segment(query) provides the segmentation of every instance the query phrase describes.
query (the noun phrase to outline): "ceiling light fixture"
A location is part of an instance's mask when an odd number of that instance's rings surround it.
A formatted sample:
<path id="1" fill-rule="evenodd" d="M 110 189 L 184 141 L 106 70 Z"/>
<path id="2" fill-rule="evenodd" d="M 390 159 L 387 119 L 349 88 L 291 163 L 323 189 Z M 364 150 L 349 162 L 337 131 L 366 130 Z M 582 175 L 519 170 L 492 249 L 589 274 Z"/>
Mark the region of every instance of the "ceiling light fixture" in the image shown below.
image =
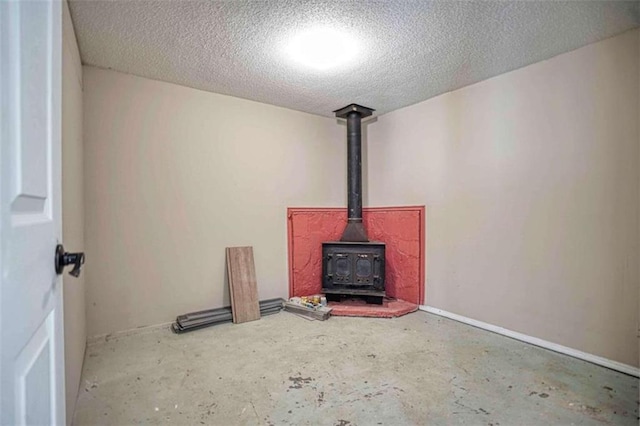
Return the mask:
<path id="1" fill-rule="evenodd" d="M 356 58 L 359 49 L 358 42 L 348 34 L 329 27 L 316 27 L 296 34 L 290 41 L 287 46 L 287 52 L 291 59 L 305 66 L 319 70 L 325 70 L 346 64 Z"/>

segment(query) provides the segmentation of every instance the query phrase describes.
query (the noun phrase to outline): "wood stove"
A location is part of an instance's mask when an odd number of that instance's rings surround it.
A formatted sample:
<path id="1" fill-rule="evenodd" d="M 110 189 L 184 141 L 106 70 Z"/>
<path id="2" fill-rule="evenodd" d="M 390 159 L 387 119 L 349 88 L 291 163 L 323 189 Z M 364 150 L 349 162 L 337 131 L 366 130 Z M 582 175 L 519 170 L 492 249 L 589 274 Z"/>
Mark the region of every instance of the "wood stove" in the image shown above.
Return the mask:
<path id="1" fill-rule="evenodd" d="M 356 296 L 365 298 L 366 302 L 381 304 L 385 295 L 385 243 L 369 241 L 367 234 L 362 222 L 361 127 L 362 118 L 371 116 L 374 110 L 355 104 L 351 104 L 334 112 L 337 117 L 347 119 L 348 165 L 348 222 L 340 241 L 323 242 L 323 275 L 322 290 L 329 300 L 338 300 L 342 298 Z"/>

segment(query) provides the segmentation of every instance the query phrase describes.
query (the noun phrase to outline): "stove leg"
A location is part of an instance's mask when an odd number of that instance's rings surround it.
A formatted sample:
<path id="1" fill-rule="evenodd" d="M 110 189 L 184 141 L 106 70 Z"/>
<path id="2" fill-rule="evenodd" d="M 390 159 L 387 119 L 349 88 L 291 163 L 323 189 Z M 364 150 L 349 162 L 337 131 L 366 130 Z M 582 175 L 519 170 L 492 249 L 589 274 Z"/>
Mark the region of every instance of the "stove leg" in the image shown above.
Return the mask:
<path id="1" fill-rule="evenodd" d="M 365 296 L 365 299 L 366 303 L 371 304 L 383 305 L 383 297 L 381 296 Z"/>
<path id="2" fill-rule="evenodd" d="M 339 302 L 339 301 L 343 300 L 343 297 L 341 295 L 337 294 L 334 294 L 329 293 L 325 294 L 327 301 Z"/>

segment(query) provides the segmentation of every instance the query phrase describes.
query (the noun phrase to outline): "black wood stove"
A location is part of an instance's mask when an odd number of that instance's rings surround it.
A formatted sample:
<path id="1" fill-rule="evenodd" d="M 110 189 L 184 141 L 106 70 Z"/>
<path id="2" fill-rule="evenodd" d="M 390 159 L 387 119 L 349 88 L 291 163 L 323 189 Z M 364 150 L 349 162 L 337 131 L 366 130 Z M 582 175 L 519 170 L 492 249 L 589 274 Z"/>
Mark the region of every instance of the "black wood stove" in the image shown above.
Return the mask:
<path id="1" fill-rule="evenodd" d="M 323 242 L 323 277 L 322 290 L 328 300 L 339 300 L 346 297 L 362 297 L 369 303 L 382 304 L 385 293 L 385 243 L 369 241 L 367 234 L 362 221 L 362 182 L 361 165 L 362 161 L 361 138 L 361 118 L 371 116 L 374 110 L 355 104 L 351 104 L 334 112 L 337 117 L 347 119 L 348 163 L 348 222 L 340 241 Z"/>

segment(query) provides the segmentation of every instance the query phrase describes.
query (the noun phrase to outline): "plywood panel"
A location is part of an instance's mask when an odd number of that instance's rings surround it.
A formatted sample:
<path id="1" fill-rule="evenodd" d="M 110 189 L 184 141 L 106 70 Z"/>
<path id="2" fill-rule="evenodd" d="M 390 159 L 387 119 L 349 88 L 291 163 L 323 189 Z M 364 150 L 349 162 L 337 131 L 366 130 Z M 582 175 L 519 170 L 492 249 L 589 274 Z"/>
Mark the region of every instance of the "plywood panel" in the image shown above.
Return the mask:
<path id="1" fill-rule="evenodd" d="M 227 247 L 226 253 L 233 321 L 235 323 L 241 323 L 256 320 L 260 318 L 260 314 L 255 273 L 255 267 L 252 247 Z"/>

